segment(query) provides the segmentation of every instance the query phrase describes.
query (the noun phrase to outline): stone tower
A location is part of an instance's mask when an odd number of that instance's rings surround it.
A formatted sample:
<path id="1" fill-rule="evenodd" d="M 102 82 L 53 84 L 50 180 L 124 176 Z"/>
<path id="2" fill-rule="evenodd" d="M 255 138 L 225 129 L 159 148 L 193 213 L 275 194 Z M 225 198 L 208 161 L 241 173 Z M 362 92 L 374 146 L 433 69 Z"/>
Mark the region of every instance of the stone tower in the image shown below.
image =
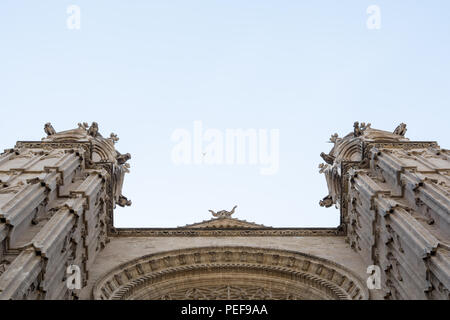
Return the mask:
<path id="1" fill-rule="evenodd" d="M 67 267 L 75 265 L 81 274 L 81 287 L 89 280 L 89 271 L 97 255 L 108 242 L 108 227 L 112 226 L 113 209 L 116 204 L 123 206 L 132 204 L 121 193 L 123 178 L 129 167 L 125 162 L 130 158 L 129 154 L 122 155 L 114 149 L 114 143 L 119 139 L 113 134 L 108 138 L 104 138 L 98 131 L 98 125 L 94 122 L 90 127 L 85 123 L 79 124 L 77 129 L 56 133 L 50 123 L 44 125 L 47 137 L 38 142 L 18 142 L 14 148 L 6 150 L 0 156 L 0 299 L 77 299 L 77 294 L 66 285 Z"/>
<path id="2" fill-rule="evenodd" d="M 329 154 L 320 154 L 327 164 L 320 164 L 321 171 L 326 177 L 329 193 L 319 204 L 328 207 L 334 204 L 340 208 L 341 216 L 341 229 L 345 230 L 346 238 L 352 249 L 359 253 L 367 265 L 376 265 L 380 267 L 384 297 L 388 299 L 449 299 L 450 281 L 450 152 L 439 147 L 436 142 L 411 141 L 405 137 L 406 125 L 401 123 L 393 133 L 373 129 L 368 125 L 355 122 L 353 132 L 342 138 L 335 134 L 330 139 L 334 146 Z"/>

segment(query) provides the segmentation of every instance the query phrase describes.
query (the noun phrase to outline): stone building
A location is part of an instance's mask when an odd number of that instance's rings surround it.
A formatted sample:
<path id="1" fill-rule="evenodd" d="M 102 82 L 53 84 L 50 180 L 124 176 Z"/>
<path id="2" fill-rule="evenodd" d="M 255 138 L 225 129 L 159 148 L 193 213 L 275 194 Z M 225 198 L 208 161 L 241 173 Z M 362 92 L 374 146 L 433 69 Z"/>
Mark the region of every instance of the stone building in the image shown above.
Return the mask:
<path id="1" fill-rule="evenodd" d="M 370 125 L 355 123 L 353 132 L 341 138 L 334 134 L 330 139 L 334 146 L 330 152 L 320 154 L 325 162 L 319 166 L 328 184 L 328 194 L 319 205 L 340 207 L 341 223 L 337 228 L 273 228 L 232 217 L 234 210 L 214 212 L 212 219 L 178 228 L 114 228 L 113 212 L 115 205 L 126 206 L 132 204 L 122 193 L 122 185 L 129 166 L 130 155 L 117 152 L 114 145 L 118 139 L 115 133 L 106 138 L 101 135 L 97 124 L 82 123 L 75 129 L 57 133 L 49 123 L 45 125 L 46 138 L 41 141 L 19 141 L 13 149 L 7 149 L 0 156 L 0 299 L 450 299 L 450 277 L 450 158 L 450 152 L 439 147 L 436 142 L 409 141 L 405 136 L 406 126 L 401 124 L 393 133 L 372 129 Z"/>

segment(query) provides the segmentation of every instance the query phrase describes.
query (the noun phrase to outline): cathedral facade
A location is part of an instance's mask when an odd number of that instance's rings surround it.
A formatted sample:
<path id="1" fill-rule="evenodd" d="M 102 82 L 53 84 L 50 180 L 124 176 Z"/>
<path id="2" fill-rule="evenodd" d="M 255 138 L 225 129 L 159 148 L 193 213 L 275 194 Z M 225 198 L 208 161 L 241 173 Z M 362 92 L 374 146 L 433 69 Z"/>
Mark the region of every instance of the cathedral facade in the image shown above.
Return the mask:
<path id="1" fill-rule="evenodd" d="M 129 206 L 132 202 L 122 194 L 122 187 L 129 165 L 130 153 L 122 154 L 115 149 L 116 134 L 105 137 L 100 134 L 98 125 L 94 122 L 90 125 L 81 122 L 76 129 L 58 132 L 48 122 L 44 129 L 47 136 L 40 141 L 19 141 L 14 148 L 6 149 L 0 156 L 0 299 L 95 299 L 104 300 L 127 299 L 280 299 L 329 299 L 344 300 L 389 299 L 450 299 L 450 151 L 440 148 L 436 142 L 411 141 L 405 137 L 406 125 L 401 124 L 392 132 L 373 129 L 370 124 L 355 123 L 353 131 L 343 137 L 331 136 L 333 147 L 330 152 L 321 154 L 324 161 L 319 167 L 327 182 L 328 194 L 319 202 L 322 207 L 339 207 L 341 223 L 337 228 L 274 228 L 235 218 L 235 208 L 212 213 L 211 219 L 177 228 L 114 228 L 113 211 L 116 206 Z"/>

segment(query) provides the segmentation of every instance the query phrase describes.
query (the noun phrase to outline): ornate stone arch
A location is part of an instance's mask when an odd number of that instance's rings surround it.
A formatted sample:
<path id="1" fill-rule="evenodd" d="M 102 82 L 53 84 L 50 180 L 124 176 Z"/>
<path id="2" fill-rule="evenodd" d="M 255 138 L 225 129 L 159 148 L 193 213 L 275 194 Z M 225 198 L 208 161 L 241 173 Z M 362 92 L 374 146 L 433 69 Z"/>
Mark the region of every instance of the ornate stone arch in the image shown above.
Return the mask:
<path id="1" fill-rule="evenodd" d="M 227 247 L 200 247 L 156 253 L 135 259 L 112 269 L 97 281 L 93 288 L 92 294 L 94 299 L 112 300 L 123 299 L 217 299 L 221 300 L 236 299 L 329 299 L 349 300 L 354 299 L 369 299 L 369 293 L 364 283 L 351 271 L 331 261 L 303 253 L 283 250 L 249 247 L 225 246 Z"/>

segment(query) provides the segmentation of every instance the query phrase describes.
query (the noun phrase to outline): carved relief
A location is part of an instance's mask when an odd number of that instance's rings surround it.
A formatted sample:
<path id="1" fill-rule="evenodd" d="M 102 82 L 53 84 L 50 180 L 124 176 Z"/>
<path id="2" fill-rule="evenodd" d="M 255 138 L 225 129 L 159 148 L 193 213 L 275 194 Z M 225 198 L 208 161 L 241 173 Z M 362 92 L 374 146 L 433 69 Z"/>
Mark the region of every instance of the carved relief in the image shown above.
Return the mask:
<path id="1" fill-rule="evenodd" d="M 363 282 L 346 269 L 322 259 L 296 252 L 242 247 L 213 247 L 209 248 L 196 248 L 164 253 L 159 253 L 136 259 L 118 267 L 102 277 L 94 287 L 93 294 L 96 299 L 225 299 L 239 297 L 243 299 L 297 299 L 320 298 L 349 299 L 368 299 L 368 293 Z M 147 261 L 166 261 L 163 268 L 155 272 L 153 268 L 151 272 L 135 271 L 139 266 L 148 263 Z M 114 277 L 119 277 L 123 272 L 127 275 L 128 282 L 123 282 L 112 288 L 108 285 Z M 266 272 L 274 283 L 269 287 L 259 284 L 259 280 L 267 282 L 269 278 L 263 278 Z M 291 280 L 291 286 L 286 289 L 284 278 Z M 340 280 L 350 279 L 349 283 Z M 185 259 L 191 255 L 194 259 Z M 281 265 L 278 261 L 285 261 Z M 197 286 L 199 280 L 202 284 Z"/>

